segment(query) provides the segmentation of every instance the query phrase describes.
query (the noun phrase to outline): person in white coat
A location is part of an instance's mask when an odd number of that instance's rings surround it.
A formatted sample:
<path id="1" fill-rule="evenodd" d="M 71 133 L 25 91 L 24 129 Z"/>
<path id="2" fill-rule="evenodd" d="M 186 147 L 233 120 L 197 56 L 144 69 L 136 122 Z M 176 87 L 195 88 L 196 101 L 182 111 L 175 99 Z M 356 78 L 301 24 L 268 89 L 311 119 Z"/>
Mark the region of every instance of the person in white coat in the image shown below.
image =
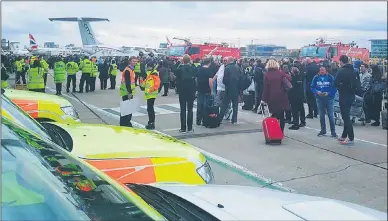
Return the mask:
<path id="1" fill-rule="evenodd" d="M 216 81 L 217 89 L 215 101 L 215 106 L 220 107 L 224 99 L 225 95 L 225 86 L 223 82 L 223 81 L 225 66 L 227 63 L 227 57 L 224 57 L 222 61 L 222 64 L 216 74 L 212 79 Z M 224 119 L 228 120 L 230 117 L 232 113 L 232 110 L 229 103 L 229 105 L 227 111 L 224 113 L 226 113 Z"/>

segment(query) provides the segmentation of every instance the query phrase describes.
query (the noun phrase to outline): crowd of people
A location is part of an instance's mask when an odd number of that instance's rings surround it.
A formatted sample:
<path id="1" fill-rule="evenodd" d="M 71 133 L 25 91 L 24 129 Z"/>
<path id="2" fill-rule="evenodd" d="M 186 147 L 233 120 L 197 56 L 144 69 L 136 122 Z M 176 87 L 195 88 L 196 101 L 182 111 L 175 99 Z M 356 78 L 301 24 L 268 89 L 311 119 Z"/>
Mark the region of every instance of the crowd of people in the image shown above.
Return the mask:
<path id="1" fill-rule="evenodd" d="M 27 85 L 28 90 L 44 92 L 47 79 L 48 70 L 53 69 L 57 95 L 62 95 L 62 84 L 66 80 L 66 92 L 79 92 L 94 92 L 97 75 L 100 80 L 100 90 L 115 89 L 116 85 L 116 74 L 121 73 L 120 95 L 123 101 L 132 99 L 135 95 L 135 89 L 138 85 L 144 93 L 144 97 L 147 101 L 147 109 L 149 120 L 146 129 L 155 129 L 155 99 L 159 96 L 168 96 L 170 89 L 174 89 L 179 96 L 181 127 L 179 131 L 183 133 L 193 132 L 194 112 L 193 114 L 194 101 L 197 100 L 196 126 L 205 125 L 209 105 L 217 108 L 216 119 L 218 125 L 222 124 L 225 119 L 236 125 L 238 121 L 238 104 L 243 103 L 242 109 L 251 110 L 255 113 L 264 114 L 268 111 L 279 120 L 280 126 L 283 132 L 286 124 L 291 124 L 289 130 L 296 130 L 307 125 L 306 119 L 320 118 L 321 131 L 317 134 L 322 137 L 327 133 L 326 129 L 325 114 L 329 119 L 331 136 L 339 140 L 341 144 L 354 144 L 354 134 L 350 112 L 351 107 L 357 96 L 362 97 L 364 102 L 363 108 L 364 114 L 362 121 L 369 123 L 373 120 L 372 126 L 379 126 L 382 107 L 383 94 L 386 89 L 383 74 L 377 65 L 369 65 L 357 60 L 353 62 L 345 55 L 341 56 L 339 64 L 331 62 L 316 63 L 312 58 L 306 58 L 302 61 L 285 58 L 280 60 L 271 57 L 264 62 L 259 59 L 242 59 L 238 60 L 231 57 L 216 59 L 209 57 L 192 61 L 189 55 L 184 55 L 181 61 L 140 56 L 136 57 L 115 58 L 111 57 L 100 58 L 84 56 L 71 56 L 67 57 L 53 56 L 46 59 L 41 56 L 28 58 L 18 57 L 5 58 L 2 54 L 2 65 L 8 65 L 16 74 L 16 84 L 22 83 Z M 337 101 L 344 124 L 343 133 L 338 137 L 335 130 L 334 105 Z M 120 125 L 131 127 L 132 114 L 120 117 Z M 76 90 L 76 74 L 78 70 L 82 72 L 79 84 L 79 91 Z M 8 79 L 6 71 L 2 71 L 2 86 Z M 308 114 L 305 113 L 304 102 L 308 107 Z M 248 84 L 243 84 L 248 80 Z"/>

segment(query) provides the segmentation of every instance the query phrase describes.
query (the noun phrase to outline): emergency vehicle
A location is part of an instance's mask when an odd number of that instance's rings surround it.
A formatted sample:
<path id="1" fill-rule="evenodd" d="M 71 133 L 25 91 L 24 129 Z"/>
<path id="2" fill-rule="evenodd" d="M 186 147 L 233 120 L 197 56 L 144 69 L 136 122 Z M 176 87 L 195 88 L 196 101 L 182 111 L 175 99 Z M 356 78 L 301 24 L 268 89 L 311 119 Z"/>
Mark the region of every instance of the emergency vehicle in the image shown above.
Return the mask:
<path id="1" fill-rule="evenodd" d="M 167 51 L 167 55 L 170 59 L 175 60 L 179 60 L 186 54 L 190 55 L 191 59 L 194 60 L 198 58 L 202 59 L 207 56 L 220 57 L 232 57 L 240 60 L 240 49 L 238 48 L 229 47 L 229 45 L 225 43 L 219 44 L 209 43 L 199 44 L 195 44 L 191 43 L 189 39 L 173 38 L 184 41 L 185 43 L 181 45 L 170 45 Z"/>
<path id="2" fill-rule="evenodd" d="M 352 59 L 358 59 L 368 64 L 370 59 L 369 54 L 369 50 L 365 48 L 360 48 L 353 42 L 349 44 L 344 44 L 340 42 L 336 43 L 331 43 L 329 44 L 321 39 L 315 43 L 301 48 L 299 56 L 299 61 L 307 57 L 311 58 L 318 63 L 329 60 L 327 61 L 339 62 L 340 55 L 346 55 Z"/>

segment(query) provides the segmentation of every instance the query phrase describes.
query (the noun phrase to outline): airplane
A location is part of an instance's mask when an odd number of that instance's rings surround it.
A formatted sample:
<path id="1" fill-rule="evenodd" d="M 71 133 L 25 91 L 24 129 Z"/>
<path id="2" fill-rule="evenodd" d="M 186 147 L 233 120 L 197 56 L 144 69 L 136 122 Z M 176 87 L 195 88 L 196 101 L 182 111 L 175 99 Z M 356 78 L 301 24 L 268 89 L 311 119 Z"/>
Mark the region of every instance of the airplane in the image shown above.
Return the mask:
<path id="1" fill-rule="evenodd" d="M 63 18 L 49 18 L 50 22 L 56 21 L 77 22 L 79 29 L 83 46 L 82 51 L 87 54 L 91 56 L 138 56 L 140 51 L 135 48 L 120 46 L 116 46 L 106 45 L 99 42 L 95 36 L 94 32 L 90 24 L 90 22 L 106 21 L 110 22 L 110 20 L 106 18 L 101 18 L 79 17 L 65 17 Z M 148 52 L 142 52 L 145 54 Z"/>
<path id="2" fill-rule="evenodd" d="M 21 55 L 30 55 L 30 53 L 26 48 L 22 49 L 19 48 L 20 42 L 10 42 L 9 45 L 10 52 L 12 52 L 12 54 Z"/>
<path id="3" fill-rule="evenodd" d="M 50 55 L 63 55 L 65 56 L 71 54 L 71 51 L 67 49 L 57 48 L 39 48 L 38 43 L 37 45 L 35 38 L 31 35 L 33 34 L 29 34 L 30 45 L 29 49 L 28 46 L 26 49 L 33 55 L 43 55 L 41 56 Z"/>

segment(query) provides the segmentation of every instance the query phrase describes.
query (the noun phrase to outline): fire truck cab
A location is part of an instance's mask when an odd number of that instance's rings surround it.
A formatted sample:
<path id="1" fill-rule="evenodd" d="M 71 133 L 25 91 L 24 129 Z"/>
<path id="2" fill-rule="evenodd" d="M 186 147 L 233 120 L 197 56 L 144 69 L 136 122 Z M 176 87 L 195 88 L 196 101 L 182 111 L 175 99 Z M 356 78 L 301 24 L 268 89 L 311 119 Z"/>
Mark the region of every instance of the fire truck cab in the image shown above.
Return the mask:
<path id="1" fill-rule="evenodd" d="M 359 48 L 353 44 L 345 44 L 339 43 L 329 44 L 321 43 L 319 44 L 315 44 L 302 47 L 300 51 L 299 59 L 301 60 L 307 57 L 311 58 L 318 63 L 325 61 L 330 61 L 339 62 L 340 55 L 346 55 L 353 59 L 358 59 L 368 64 L 370 59 L 369 56 L 369 50 L 365 48 Z"/>
<path id="2" fill-rule="evenodd" d="M 230 47 L 226 44 L 214 44 L 210 43 L 198 44 L 193 44 L 188 40 L 184 40 L 186 44 L 180 45 L 174 45 L 170 46 L 167 52 L 167 56 L 171 59 L 178 60 L 182 58 L 184 54 L 190 55 L 191 59 L 194 60 L 198 58 L 202 59 L 206 56 L 221 57 L 232 57 L 240 60 L 240 48 L 234 48 Z"/>

